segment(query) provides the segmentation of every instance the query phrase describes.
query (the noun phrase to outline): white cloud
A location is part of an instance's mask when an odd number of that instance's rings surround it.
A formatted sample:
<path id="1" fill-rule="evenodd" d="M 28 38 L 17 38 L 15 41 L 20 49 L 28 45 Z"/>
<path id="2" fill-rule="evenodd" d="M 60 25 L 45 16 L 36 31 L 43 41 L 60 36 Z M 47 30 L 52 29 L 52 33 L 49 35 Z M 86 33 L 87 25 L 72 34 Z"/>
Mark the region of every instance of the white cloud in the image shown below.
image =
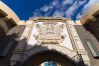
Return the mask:
<path id="1" fill-rule="evenodd" d="M 73 15 L 74 15 L 75 11 L 76 12 L 78 8 L 80 8 L 80 6 L 82 6 L 84 7 L 81 7 L 81 11 L 80 9 L 79 12 L 78 11 L 77 16 L 73 16 L 76 17 L 78 19 L 79 19 L 83 16 L 86 11 L 86 9 L 87 11 L 89 7 L 96 2 L 99 2 L 99 0 L 53 0 L 48 6 L 48 4 L 43 6 L 39 9 L 37 9 L 33 12 L 33 16 L 50 16 L 48 15 L 53 16 L 61 16 L 65 17 L 63 16 L 70 17 Z M 45 13 L 42 13 L 43 12 Z"/>
<path id="2" fill-rule="evenodd" d="M 40 10 L 46 12 L 49 10 L 49 6 L 46 5 L 42 7 L 41 6 Z"/>
<path id="3" fill-rule="evenodd" d="M 81 16 L 86 12 L 84 10 L 80 12 L 76 17 L 77 20 L 83 17 Z"/>
<path id="4" fill-rule="evenodd" d="M 52 6 L 57 6 L 59 4 L 59 0 L 53 0 L 52 3 L 49 4 Z"/>
<path id="5" fill-rule="evenodd" d="M 74 0 L 65 0 L 61 3 L 64 5 L 68 4 L 72 4 Z"/>
<path id="6" fill-rule="evenodd" d="M 72 16 L 73 12 L 77 7 L 76 3 L 75 3 L 65 12 L 67 17 L 68 17 Z"/>
<path id="7" fill-rule="evenodd" d="M 36 9 L 33 13 L 33 17 L 37 17 L 42 16 L 42 15 L 39 10 L 40 9 Z"/>
<path id="8" fill-rule="evenodd" d="M 53 16 L 57 17 L 61 17 L 64 16 L 64 13 L 60 11 L 55 11 L 53 14 Z"/>

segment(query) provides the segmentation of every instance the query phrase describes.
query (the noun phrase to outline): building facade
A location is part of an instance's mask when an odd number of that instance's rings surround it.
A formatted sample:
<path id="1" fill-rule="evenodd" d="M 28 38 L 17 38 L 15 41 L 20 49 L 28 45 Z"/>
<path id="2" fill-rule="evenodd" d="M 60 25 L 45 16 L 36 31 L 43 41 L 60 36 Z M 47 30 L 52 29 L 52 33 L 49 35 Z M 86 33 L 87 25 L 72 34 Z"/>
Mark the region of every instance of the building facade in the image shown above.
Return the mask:
<path id="1" fill-rule="evenodd" d="M 98 8 L 90 14 L 89 14 L 90 10 L 87 14 L 91 16 L 86 16 L 86 15 L 79 21 L 74 22 L 74 21 L 68 18 L 60 17 L 42 17 L 30 18 L 29 20 L 25 21 L 21 21 L 13 11 L 3 3 L 0 0 L 0 7 L 2 7 L 0 10 L 0 40 L 0 66 L 98 66 L 99 64 L 99 58 L 98 60 L 99 55 L 98 51 L 99 47 L 98 28 L 99 25 L 98 24 L 99 18 L 98 20 L 99 10 Z M 99 4 L 95 4 L 91 9 L 99 5 Z M 7 10 L 9 11 L 6 11 Z M 87 19 L 84 19 L 85 18 Z"/>

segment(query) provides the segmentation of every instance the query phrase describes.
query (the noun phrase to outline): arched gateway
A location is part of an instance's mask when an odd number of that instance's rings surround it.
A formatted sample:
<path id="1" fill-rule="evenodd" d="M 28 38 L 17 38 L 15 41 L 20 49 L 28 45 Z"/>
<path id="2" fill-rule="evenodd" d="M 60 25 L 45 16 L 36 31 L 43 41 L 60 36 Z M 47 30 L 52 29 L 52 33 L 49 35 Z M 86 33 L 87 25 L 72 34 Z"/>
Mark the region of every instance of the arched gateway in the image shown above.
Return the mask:
<path id="1" fill-rule="evenodd" d="M 63 66 L 75 66 L 78 64 L 76 62 L 71 59 L 67 56 L 67 57 L 63 55 L 62 55 L 59 53 L 55 51 L 46 51 L 39 53 L 35 55 L 34 55 L 31 57 L 25 62 L 24 62 L 23 66 L 41 66 L 45 65 L 43 66 L 60 66 L 58 65 Z M 47 64 L 44 62 L 48 62 L 48 64 Z M 50 64 L 52 63 L 50 62 L 56 62 L 54 63 Z M 43 64 L 43 65 L 42 65 L 42 64 Z"/>
<path id="2" fill-rule="evenodd" d="M 51 66 L 52 63 L 52 66 L 79 66 L 77 65 L 81 66 L 85 66 L 84 65 L 80 55 L 76 55 L 78 54 L 74 51 L 70 50 L 69 49 L 62 46 L 49 44 L 50 45 L 40 45 L 36 46 L 25 52 L 25 53 L 20 59 L 20 61 L 15 65 L 18 66 Z M 47 62 L 48 65 L 46 65 Z M 26 57 L 27 56 L 29 57 Z M 24 58 L 25 57 L 27 58 Z"/>

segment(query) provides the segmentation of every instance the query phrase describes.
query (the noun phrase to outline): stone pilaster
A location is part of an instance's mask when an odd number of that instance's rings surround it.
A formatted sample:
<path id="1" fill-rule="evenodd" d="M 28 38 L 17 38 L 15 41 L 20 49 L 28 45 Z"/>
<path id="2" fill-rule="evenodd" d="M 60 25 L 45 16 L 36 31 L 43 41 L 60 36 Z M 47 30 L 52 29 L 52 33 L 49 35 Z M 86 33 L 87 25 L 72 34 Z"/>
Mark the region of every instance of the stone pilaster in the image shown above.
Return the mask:
<path id="1" fill-rule="evenodd" d="M 69 27 L 72 34 L 72 38 L 76 47 L 76 50 L 78 54 L 81 54 L 83 60 L 86 65 L 90 66 L 90 62 L 87 52 L 84 47 L 82 42 L 81 41 L 79 36 L 74 26 L 76 24 L 72 21 L 71 21 L 69 22 L 68 23 Z"/>

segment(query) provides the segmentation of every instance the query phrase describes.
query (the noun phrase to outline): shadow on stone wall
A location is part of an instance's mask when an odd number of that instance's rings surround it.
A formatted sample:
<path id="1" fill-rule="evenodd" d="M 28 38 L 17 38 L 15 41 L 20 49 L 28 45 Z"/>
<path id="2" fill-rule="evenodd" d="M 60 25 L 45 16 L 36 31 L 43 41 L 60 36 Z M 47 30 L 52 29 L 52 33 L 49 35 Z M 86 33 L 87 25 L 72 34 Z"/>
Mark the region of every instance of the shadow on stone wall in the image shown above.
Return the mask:
<path id="1" fill-rule="evenodd" d="M 18 37 L 17 34 L 14 34 L 6 36 L 4 41 L 2 41 L 2 46 L 0 46 L 0 66 L 9 66 L 11 56 L 18 42 L 16 39 Z"/>
<path id="2" fill-rule="evenodd" d="M 0 41 L 0 66 L 9 66 L 11 57 L 13 52 L 14 52 L 14 51 L 16 47 L 16 46 L 20 40 L 20 38 L 23 33 L 25 26 L 23 25 L 18 25 L 20 26 L 16 26 L 9 31 L 5 37 L 1 37 L 5 39 L 1 40 Z"/>
<path id="3" fill-rule="evenodd" d="M 0 26 L 0 46 L 3 44 L 1 44 L 4 39 L 6 35 L 6 34 L 3 28 Z"/>

